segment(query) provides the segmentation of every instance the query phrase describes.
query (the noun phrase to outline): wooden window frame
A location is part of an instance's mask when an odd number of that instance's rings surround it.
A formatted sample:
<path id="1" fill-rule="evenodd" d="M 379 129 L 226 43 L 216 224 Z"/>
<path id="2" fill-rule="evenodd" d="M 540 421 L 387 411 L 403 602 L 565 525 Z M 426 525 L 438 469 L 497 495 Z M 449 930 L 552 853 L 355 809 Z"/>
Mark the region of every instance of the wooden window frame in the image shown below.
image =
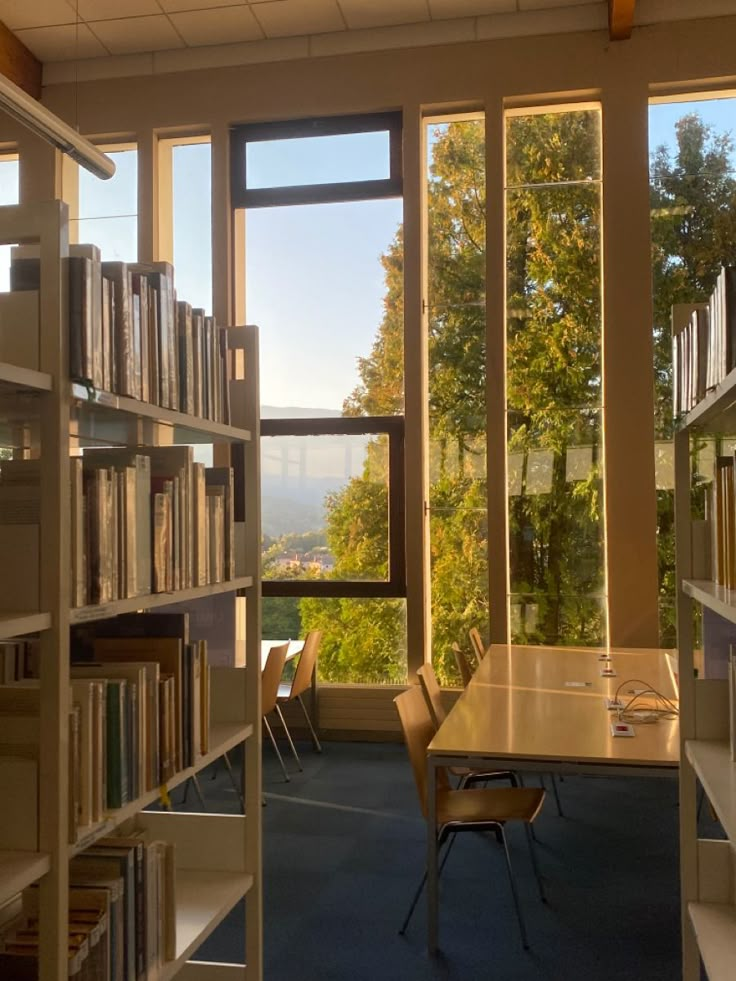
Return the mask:
<path id="1" fill-rule="evenodd" d="M 231 204 L 235 209 L 355 201 L 402 196 L 403 190 L 402 112 L 387 112 L 359 115 L 309 118 L 305 119 L 233 125 L 230 129 Z M 247 170 L 246 151 L 248 143 L 324 136 L 347 135 L 368 132 L 389 132 L 389 177 L 381 179 L 256 188 L 247 188 Z"/>
<path id="2" fill-rule="evenodd" d="M 388 578 L 384 580 L 286 580 L 262 579 L 262 596 L 382 598 L 404 598 L 406 593 L 404 441 L 404 416 L 385 416 L 380 417 L 345 417 L 270 419 L 261 419 L 261 436 L 380 435 L 387 434 L 389 445 L 388 491 L 388 538 L 389 560 Z"/>

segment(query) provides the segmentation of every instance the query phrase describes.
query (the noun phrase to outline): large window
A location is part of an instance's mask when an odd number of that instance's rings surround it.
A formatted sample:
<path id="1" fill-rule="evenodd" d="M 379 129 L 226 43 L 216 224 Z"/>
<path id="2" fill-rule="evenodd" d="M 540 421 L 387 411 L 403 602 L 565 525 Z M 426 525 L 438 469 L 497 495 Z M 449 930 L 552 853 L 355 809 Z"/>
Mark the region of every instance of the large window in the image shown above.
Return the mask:
<path id="1" fill-rule="evenodd" d="M 19 162 L 17 153 L 0 151 L 0 206 L 19 204 Z M 9 291 L 10 250 L 12 246 L 4 245 L 0 247 L 0 292 Z"/>
<path id="2" fill-rule="evenodd" d="M 671 312 L 673 304 L 708 301 L 721 265 L 736 265 L 736 144 L 732 135 L 736 126 L 736 97 L 690 98 L 683 96 L 681 100 L 652 103 L 649 115 L 650 143 L 650 182 L 654 309 L 655 450 L 657 496 L 660 638 L 662 646 L 675 645 L 675 576 L 672 378 Z M 717 446 L 703 441 L 693 457 L 693 473 L 700 488 L 712 480 L 715 452 L 730 452 L 730 445 Z"/>
<path id="3" fill-rule="evenodd" d="M 202 308 L 210 315 L 212 311 L 212 223 L 211 200 L 211 143 L 208 137 L 166 140 L 166 149 L 171 155 L 172 211 L 172 250 L 178 296 L 197 308 Z"/>
<path id="4" fill-rule="evenodd" d="M 92 243 L 100 247 L 103 260 L 136 261 L 138 252 L 137 151 L 134 145 L 103 145 L 99 147 L 112 158 L 116 167 L 115 175 L 109 180 L 101 181 L 83 168 L 79 169 L 79 194 L 78 217 L 72 222 L 71 239 L 81 243 Z"/>
<path id="5" fill-rule="evenodd" d="M 601 181 L 601 137 L 599 109 L 582 107 L 565 110 L 509 112 L 506 125 L 507 345 L 507 408 L 509 559 L 511 639 L 515 642 L 558 644 L 603 644 L 607 641 L 602 450 Z"/>

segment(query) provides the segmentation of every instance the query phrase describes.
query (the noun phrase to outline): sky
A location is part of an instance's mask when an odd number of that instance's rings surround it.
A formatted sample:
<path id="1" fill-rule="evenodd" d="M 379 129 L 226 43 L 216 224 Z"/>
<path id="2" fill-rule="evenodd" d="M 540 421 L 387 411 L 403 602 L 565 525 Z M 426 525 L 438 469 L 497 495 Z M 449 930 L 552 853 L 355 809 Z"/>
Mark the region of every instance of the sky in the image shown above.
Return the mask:
<path id="1" fill-rule="evenodd" d="M 383 311 L 384 281 L 380 258 L 392 241 L 403 217 L 400 198 L 350 203 L 252 209 L 246 215 L 246 269 L 247 321 L 261 326 L 261 400 L 264 405 L 307 407 L 338 410 L 358 382 L 357 358 L 369 354 Z M 384 134 L 355 134 L 351 136 L 253 143 L 247 159 L 249 186 L 283 185 L 388 176 L 388 141 Z M 210 145 L 192 144 L 174 148 L 174 261 L 178 296 L 211 312 Z M 136 249 L 136 151 L 114 153 L 118 171 L 113 180 L 102 182 L 80 169 L 80 241 L 93 241 L 102 246 L 104 257 L 134 260 Z M 652 105 L 649 112 L 650 148 L 663 143 L 674 147 L 674 124 L 685 112 L 695 110 L 718 131 L 736 133 L 736 98 Z M 17 162 L 0 162 L 0 204 L 17 201 Z M 0 257 L 0 288 L 7 288 L 7 261 Z"/>

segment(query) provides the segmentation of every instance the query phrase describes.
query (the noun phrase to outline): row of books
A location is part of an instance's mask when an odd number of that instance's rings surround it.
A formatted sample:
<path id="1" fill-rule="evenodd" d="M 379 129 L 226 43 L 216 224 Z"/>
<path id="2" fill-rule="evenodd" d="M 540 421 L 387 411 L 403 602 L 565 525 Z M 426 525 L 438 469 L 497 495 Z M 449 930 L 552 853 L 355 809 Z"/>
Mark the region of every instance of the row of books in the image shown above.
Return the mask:
<path id="1" fill-rule="evenodd" d="M 128 834 L 104 839 L 71 860 L 69 872 L 68 978 L 74 981 L 154 981 L 162 965 L 176 956 L 176 878 L 174 845 L 164 841 L 147 841 L 141 832 L 131 830 Z M 5 915 L 0 931 L 0 977 L 15 981 L 35 980 L 38 976 L 39 906 L 38 887 L 29 887 Z"/>
<path id="2" fill-rule="evenodd" d="M 700 305 L 693 310 L 688 320 L 673 333 L 673 413 L 675 417 L 692 410 L 705 396 L 708 391 L 716 387 L 736 365 L 736 268 L 722 267 L 713 292 L 707 304 Z"/>
<path id="3" fill-rule="evenodd" d="M 711 552 L 712 580 L 728 589 L 736 589 L 736 502 L 734 472 L 734 456 L 717 456 L 714 479 L 710 498 L 708 505 L 711 535 Z"/>
<path id="4" fill-rule="evenodd" d="M 218 325 L 214 317 L 176 297 L 173 266 L 166 262 L 138 263 L 102 262 L 99 248 L 90 244 L 70 245 L 69 278 L 70 373 L 73 380 L 80 380 L 98 390 L 110 392 L 218 422 L 230 424 L 229 364 L 226 329 Z M 10 291 L 37 291 L 40 287 L 40 261 L 35 246 L 16 246 L 11 252 Z"/>
<path id="5" fill-rule="evenodd" d="M 70 459 L 71 483 L 71 603 L 76 607 L 226 581 L 235 577 L 234 510 L 233 470 L 228 467 L 207 468 L 194 460 L 192 446 L 86 449 L 83 456 Z M 20 554 L 25 564 L 21 582 L 9 587 L 16 592 L 6 597 L 5 608 L 14 601 L 17 609 L 37 608 L 40 504 L 40 460 L 7 460 L 0 463 L 0 545 L 10 554 Z M 36 590 L 35 596 L 21 595 L 27 589 Z"/>

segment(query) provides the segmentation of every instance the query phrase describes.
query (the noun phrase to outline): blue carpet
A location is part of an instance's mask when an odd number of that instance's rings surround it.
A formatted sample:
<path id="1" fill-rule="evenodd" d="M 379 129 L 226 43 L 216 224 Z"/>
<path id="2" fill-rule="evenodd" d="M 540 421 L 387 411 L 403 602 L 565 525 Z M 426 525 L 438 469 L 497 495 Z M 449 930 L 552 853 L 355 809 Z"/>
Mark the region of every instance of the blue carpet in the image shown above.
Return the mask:
<path id="1" fill-rule="evenodd" d="M 677 782 L 673 779 L 566 777 L 559 787 L 565 817 L 558 817 L 551 793 L 536 824 L 538 856 L 548 900 L 545 906 L 539 900 L 522 828 L 510 826 L 508 836 L 531 947 L 528 953 L 522 947 L 500 846 L 491 835 L 462 834 L 456 843 L 442 879 L 440 926 L 441 955 L 432 959 L 426 954 L 425 905 L 421 900 L 405 938 L 397 933 L 424 864 L 425 834 L 405 749 L 399 745 L 330 743 L 320 757 L 303 745 L 304 774 L 291 768 L 292 780 L 286 784 L 267 746 L 264 755 L 264 981 L 431 981 L 437 979 L 520 981 L 622 981 L 672 981 L 680 976 Z M 198 959 L 236 962 L 244 960 L 242 906 L 234 910 L 198 953 Z M 235 795 L 222 771 L 214 781 L 203 780 L 211 809 L 237 810 Z"/>

